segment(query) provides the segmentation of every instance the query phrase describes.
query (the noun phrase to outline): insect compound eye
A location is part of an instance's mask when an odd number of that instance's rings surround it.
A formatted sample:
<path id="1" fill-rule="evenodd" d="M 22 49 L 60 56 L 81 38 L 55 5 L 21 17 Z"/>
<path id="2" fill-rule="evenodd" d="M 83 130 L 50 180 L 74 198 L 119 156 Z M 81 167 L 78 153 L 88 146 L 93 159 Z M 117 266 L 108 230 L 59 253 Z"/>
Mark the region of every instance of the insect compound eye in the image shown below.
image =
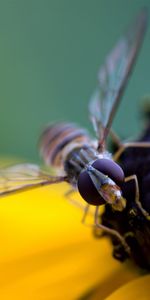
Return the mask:
<path id="1" fill-rule="evenodd" d="M 116 163 L 112 160 L 108 159 L 97 159 L 92 165 L 94 168 L 106 175 L 112 179 L 115 183 L 119 185 L 120 184 L 124 181 L 124 173 L 121 167 Z"/>
<path id="2" fill-rule="evenodd" d="M 103 199 L 98 192 L 95 187 L 87 171 L 86 170 L 82 172 L 81 172 L 78 178 L 78 184 L 77 182 L 79 192 L 83 199 L 87 202 L 92 205 L 100 205 L 105 203 Z"/>

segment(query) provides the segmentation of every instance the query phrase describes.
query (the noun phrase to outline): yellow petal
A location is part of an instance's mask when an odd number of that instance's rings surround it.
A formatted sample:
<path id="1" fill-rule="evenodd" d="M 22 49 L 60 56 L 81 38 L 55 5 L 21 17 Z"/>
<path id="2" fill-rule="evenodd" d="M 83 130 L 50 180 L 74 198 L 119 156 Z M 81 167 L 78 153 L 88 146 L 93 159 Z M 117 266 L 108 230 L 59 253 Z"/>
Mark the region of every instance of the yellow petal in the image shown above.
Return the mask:
<path id="1" fill-rule="evenodd" d="M 77 299 L 83 295 L 87 294 L 98 286 L 100 287 L 101 295 L 99 299 L 103 299 L 109 295 L 119 287 L 134 278 L 140 276 L 140 271 L 128 263 L 122 264 L 113 259 L 111 253 L 111 246 L 108 240 L 104 238 L 96 240 L 92 234 L 92 229 L 81 224 L 81 220 L 83 213 L 79 208 L 69 203 L 63 195 L 68 188 L 67 184 L 59 184 L 48 187 L 41 188 L 26 192 L 17 194 L 0 199 L 0 239 L 1 243 L 0 250 L 0 299 L 30 299 L 34 300 L 45 299 Z"/>
<path id="2" fill-rule="evenodd" d="M 125 299 L 131 300 L 129 299 L 136 300 L 149 300 L 150 298 L 150 288 L 149 290 L 150 284 L 150 275 L 146 275 L 148 276 L 144 276 L 132 281 L 116 291 L 109 297 L 105 299 L 108 300 L 127 300 Z"/>

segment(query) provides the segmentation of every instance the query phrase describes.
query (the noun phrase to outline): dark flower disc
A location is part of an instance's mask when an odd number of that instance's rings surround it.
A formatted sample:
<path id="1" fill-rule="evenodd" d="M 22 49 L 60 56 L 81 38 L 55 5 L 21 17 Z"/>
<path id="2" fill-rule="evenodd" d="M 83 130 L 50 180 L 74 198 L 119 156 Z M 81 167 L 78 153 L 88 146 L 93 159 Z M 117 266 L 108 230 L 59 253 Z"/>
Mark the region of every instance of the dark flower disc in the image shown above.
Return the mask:
<path id="1" fill-rule="evenodd" d="M 102 224 L 103 224 L 118 231 L 119 233 L 123 235 L 131 250 L 131 257 L 139 266 L 150 270 L 150 221 L 143 215 L 141 211 L 137 206 L 135 202 L 135 185 L 133 180 L 129 182 L 120 184 L 123 194 L 127 201 L 127 205 L 125 209 L 121 212 L 114 211 L 108 203 L 105 207 L 105 210 L 102 216 Z M 144 209 L 150 214 L 150 148 L 127 148 L 125 152 L 121 155 L 120 160 L 120 165 L 122 168 L 126 177 L 130 175 L 136 174 L 138 180 L 140 196 L 140 201 Z M 124 261 L 128 256 L 125 251 L 124 248 L 116 238 L 110 236 L 113 244 L 113 256 L 120 261 Z M 145 141 L 150 142 L 150 119 L 144 132 L 138 141 L 143 142 Z"/>

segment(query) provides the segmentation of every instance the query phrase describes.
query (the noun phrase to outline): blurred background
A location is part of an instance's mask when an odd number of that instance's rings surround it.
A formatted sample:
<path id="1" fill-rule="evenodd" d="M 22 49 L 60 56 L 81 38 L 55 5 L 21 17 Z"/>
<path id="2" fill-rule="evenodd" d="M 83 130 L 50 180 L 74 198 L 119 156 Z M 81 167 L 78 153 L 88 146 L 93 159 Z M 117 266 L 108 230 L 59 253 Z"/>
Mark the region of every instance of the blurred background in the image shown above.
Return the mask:
<path id="1" fill-rule="evenodd" d="M 87 103 L 96 85 L 98 67 L 103 63 L 106 55 L 116 42 L 124 30 L 138 12 L 141 7 L 146 6 L 150 9 L 150 0 L 145 1 L 115 0 L 81 0 L 46 0 L 42 1 L 36 0 L 0 0 L 0 7 L 0 155 L 13 155 L 33 161 L 38 161 L 37 141 L 40 133 L 45 124 L 55 121 L 71 121 L 76 122 L 92 131 L 88 116 Z M 147 34 L 134 71 L 123 98 L 113 125 L 116 132 L 124 138 L 136 135 L 140 131 L 141 125 L 139 114 L 140 107 L 143 96 L 150 94 L 150 23 Z"/>

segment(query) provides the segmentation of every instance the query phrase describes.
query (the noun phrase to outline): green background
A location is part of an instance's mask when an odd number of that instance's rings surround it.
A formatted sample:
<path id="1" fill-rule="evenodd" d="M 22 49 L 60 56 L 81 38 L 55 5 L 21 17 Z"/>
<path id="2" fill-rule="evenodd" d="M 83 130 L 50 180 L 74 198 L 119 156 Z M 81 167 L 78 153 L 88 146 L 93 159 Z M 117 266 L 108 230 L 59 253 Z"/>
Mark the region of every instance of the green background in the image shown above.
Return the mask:
<path id="1" fill-rule="evenodd" d="M 0 125 L 0 154 L 9 155 L 14 155 L 34 161 L 38 160 L 37 141 L 42 127 L 49 122 L 66 120 L 76 122 L 91 130 L 91 126 L 88 117 L 87 103 L 96 85 L 97 71 L 99 66 L 104 60 L 105 56 L 120 36 L 128 24 L 137 13 L 140 7 L 146 6 L 150 8 L 150 1 L 122 0 L 58 0 L 40 0 L 19 0 L 15 1 L 1 0 L 0 5 Z M 113 125 L 118 134 L 124 137 L 131 137 L 138 133 L 141 126 L 138 114 L 142 96 L 150 92 L 150 25 L 135 69 L 124 96 Z"/>

